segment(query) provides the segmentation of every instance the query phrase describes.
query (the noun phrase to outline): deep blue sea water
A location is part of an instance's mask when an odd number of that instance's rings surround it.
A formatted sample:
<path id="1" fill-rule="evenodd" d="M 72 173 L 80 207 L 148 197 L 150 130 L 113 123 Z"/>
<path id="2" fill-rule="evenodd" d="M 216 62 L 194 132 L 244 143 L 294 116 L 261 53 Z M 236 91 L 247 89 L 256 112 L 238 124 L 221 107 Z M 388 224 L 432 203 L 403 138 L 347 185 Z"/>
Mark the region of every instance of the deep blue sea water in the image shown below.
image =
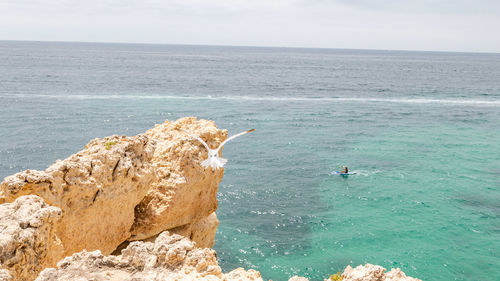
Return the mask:
<path id="1" fill-rule="evenodd" d="M 0 41 L 0 178 L 27 169 L 44 169 L 57 159 L 62 159 L 79 150 L 91 139 L 114 134 L 134 135 L 168 119 L 190 116 L 214 120 L 219 127 L 228 129 L 230 134 L 254 127 L 258 130 L 225 146 L 223 155 L 229 159 L 219 191 L 219 225 L 215 247 L 221 265 L 226 272 L 240 266 L 259 270 L 265 279 L 286 280 L 294 274 L 320 281 L 348 265 L 371 263 L 389 268 L 398 266 L 409 275 L 425 280 L 500 280 L 500 54 L 343 50 L 161 45 L 26 42 Z M 358 174 L 345 178 L 334 175 L 338 165 L 347 165 Z"/>

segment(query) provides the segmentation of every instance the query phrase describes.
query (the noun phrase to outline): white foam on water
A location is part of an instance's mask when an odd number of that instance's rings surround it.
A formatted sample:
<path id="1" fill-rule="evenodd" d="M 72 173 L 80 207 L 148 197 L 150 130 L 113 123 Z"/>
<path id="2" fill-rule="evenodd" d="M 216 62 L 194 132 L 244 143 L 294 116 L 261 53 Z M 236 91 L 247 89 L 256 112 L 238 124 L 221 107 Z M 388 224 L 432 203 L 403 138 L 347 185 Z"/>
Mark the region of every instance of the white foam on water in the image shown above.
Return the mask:
<path id="1" fill-rule="evenodd" d="M 355 170 L 352 172 L 356 172 L 358 175 L 363 176 L 369 176 L 380 173 L 381 172 L 383 171 L 379 170 Z"/>
<path id="2" fill-rule="evenodd" d="M 277 97 L 255 96 L 184 96 L 162 95 L 85 95 L 81 94 L 71 95 L 56 95 L 34 94 L 14 94 L 6 96 L 21 98 L 45 98 L 64 99 L 87 100 L 97 99 L 97 100 L 120 99 L 149 99 L 182 100 L 224 100 L 247 101 L 294 102 L 341 102 L 364 103 L 391 103 L 414 104 L 429 104 L 452 105 L 475 106 L 500 106 L 500 100 L 483 100 L 461 99 L 410 99 L 388 98 L 336 98 L 320 97 L 316 98 L 308 97 Z"/>

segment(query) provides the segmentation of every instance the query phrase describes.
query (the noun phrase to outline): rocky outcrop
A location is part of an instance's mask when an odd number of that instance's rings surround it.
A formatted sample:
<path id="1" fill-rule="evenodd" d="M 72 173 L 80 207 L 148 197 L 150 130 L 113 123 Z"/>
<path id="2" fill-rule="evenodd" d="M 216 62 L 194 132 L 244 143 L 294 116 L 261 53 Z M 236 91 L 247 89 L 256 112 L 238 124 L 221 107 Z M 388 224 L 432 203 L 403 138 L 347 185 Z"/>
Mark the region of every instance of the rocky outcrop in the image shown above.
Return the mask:
<path id="1" fill-rule="evenodd" d="M 62 253 L 62 246 L 55 232 L 55 226 L 61 217 L 61 209 L 47 205 L 40 197 L 33 195 L 20 197 L 12 203 L 9 203 L 0 205 L 0 262 L 1 266 L 0 275 L 0 280 L 33 280 L 42 269 L 58 261 Z"/>
<path id="2" fill-rule="evenodd" d="M 191 241 L 195 242 L 198 247 L 212 247 L 214 243 L 216 230 L 219 222 L 214 212 L 207 217 L 193 223 L 188 224 L 175 228 L 169 229 L 169 232 L 181 235 L 187 237 L 189 237 Z"/>
<path id="3" fill-rule="evenodd" d="M 71 254 L 85 249 L 90 251 L 98 249 L 107 254 L 112 252 L 116 247 L 130 236 L 130 229 L 135 219 L 134 208 L 143 199 L 155 177 L 151 164 L 151 160 L 154 150 L 154 143 L 145 134 L 132 137 L 124 137 L 116 136 L 93 140 L 86 145 L 85 149 L 71 156 L 63 161 L 58 161 L 45 171 L 25 171 L 6 178 L 0 186 L 0 202 L 11 202 L 21 195 L 34 194 L 43 198 L 45 202 L 62 210 L 63 215 L 60 221 L 54 224 L 57 235 L 63 244 L 63 251 L 57 260 Z"/>
<path id="4" fill-rule="evenodd" d="M 360 265 L 355 268 L 348 266 L 344 269 L 342 276 L 344 281 L 421 281 L 421 280 L 414 278 L 406 276 L 399 268 L 393 269 L 386 273 L 386 269 L 380 266 L 376 265 L 368 264 Z"/>
<path id="5" fill-rule="evenodd" d="M 152 160 L 157 176 L 157 180 L 151 183 L 151 187 L 143 200 L 136 208 L 136 219 L 132 229 L 132 235 L 130 240 L 142 240 L 156 235 L 162 231 L 204 220 L 217 209 L 217 194 L 218 186 L 223 176 L 223 169 L 216 170 L 202 167 L 200 163 L 207 157 L 207 152 L 201 143 L 180 130 L 181 129 L 204 139 L 209 146 L 216 147 L 227 137 L 227 131 L 217 129 L 213 121 L 199 120 L 192 118 L 182 118 L 175 122 L 165 122 L 146 132 L 147 137 L 156 141 L 156 148 Z M 206 228 L 213 231 L 206 236 L 214 236 L 216 227 Z M 204 247 L 212 244 L 205 243 Z M 214 221 L 212 217 L 212 226 Z"/>
<path id="6" fill-rule="evenodd" d="M 0 269 L 0 281 L 10 281 L 12 280 L 12 276 L 11 276 L 9 271 L 5 269 Z"/>
<path id="7" fill-rule="evenodd" d="M 223 281 L 228 281 L 264 281 L 263 280 L 259 272 L 255 270 L 251 269 L 250 270 L 246 270 L 242 268 L 238 268 L 224 275 Z"/>
<path id="8" fill-rule="evenodd" d="M 262 280 L 259 273 L 253 270 L 246 271 L 241 268 L 224 275 L 219 267 L 214 250 L 206 248 L 197 248 L 193 242 L 182 236 L 175 234 L 171 235 L 167 232 L 163 232 L 156 239 L 154 243 L 137 241 L 132 243 L 118 256 L 103 256 L 100 251 L 88 252 L 84 251 L 66 258 L 57 264 L 57 268 L 46 269 L 38 276 L 37 281 L 44 281 L 93 280 L 97 281 L 104 280 L 206 280 L 253 280 L 257 281 Z"/>
<path id="9" fill-rule="evenodd" d="M 170 229 L 183 229 L 182 234 L 198 242 L 200 247 L 209 247 L 213 245 L 216 228 L 219 223 L 214 213 L 217 208 L 217 193 L 218 185 L 223 175 L 223 169 L 215 170 L 204 168 L 199 164 L 207 155 L 207 151 L 197 140 L 193 140 L 185 131 L 198 135 L 210 145 L 216 146 L 226 138 L 227 132 L 216 128 L 214 122 L 192 118 L 183 118 L 173 122 L 168 121 L 142 134 L 133 137 L 113 136 L 90 141 L 83 150 L 61 161 L 59 160 L 44 171 L 27 170 L 8 177 L 0 184 L 0 203 L 12 202 L 21 196 L 31 194 L 39 196 L 48 204 L 62 209 L 61 220 L 52 224 L 62 250 L 53 253 L 54 257 L 48 264 L 54 266 L 56 262 L 64 257 L 84 249 L 88 251 L 99 250 L 105 255 L 111 253 L 126 240 L 132 240 L 153 238 L 161 232 Z"/>

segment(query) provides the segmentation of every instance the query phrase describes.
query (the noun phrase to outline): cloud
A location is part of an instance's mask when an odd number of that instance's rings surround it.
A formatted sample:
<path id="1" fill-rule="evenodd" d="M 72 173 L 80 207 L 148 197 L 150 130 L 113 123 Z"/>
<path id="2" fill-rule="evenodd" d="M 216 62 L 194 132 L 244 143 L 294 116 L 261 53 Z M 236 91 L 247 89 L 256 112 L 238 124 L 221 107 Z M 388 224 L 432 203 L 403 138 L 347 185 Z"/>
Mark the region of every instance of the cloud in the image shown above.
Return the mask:
<path id="1" fill-rule="evenodd" d="M 54 1 L 42 0 L 19 0 L 0 3 L 0 26 L 8 28 L 0 28 L 0 39 L 17 40 L 97 41 L 114 42 L 167 43 L 311 47 L 397 49 L 445 50 L 460 51 L 491 51 L 500 52 L 500 39 L 496 32 L 500 27 L 500 2 L 489 0 L 476 1 L 464 0 L 449 1 L 411 0 L 255 0 L 121 0 Z"/>
<path id="2" fill-rule="evenodd" d="M 500 2 L 495 0 L 441 0 L 437 1 L 433 0 L 421 0 L 417 1 L 413 0 L 337 0 L 333 1 L 319 0 L 314 0 L 324 3 L 342 3 L 346 5 L 359 7 L 365 9 L 374 10 L 393 11 L 409 13 L 426 13 L 449 14 L 457 13 L 462 14 L 478 13 L 485 14 L 497 14 L 500 10 Z"/>

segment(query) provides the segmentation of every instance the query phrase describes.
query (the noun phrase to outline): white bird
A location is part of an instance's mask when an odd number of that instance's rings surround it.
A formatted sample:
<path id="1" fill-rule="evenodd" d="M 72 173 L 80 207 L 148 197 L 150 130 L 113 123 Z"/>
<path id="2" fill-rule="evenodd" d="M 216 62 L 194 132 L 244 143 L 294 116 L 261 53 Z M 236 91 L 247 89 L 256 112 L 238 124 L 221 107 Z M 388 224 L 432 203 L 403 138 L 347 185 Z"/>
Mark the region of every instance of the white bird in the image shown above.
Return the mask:
<path id="1" fill-rule="evenodd" d="M 203 167 L 211 167 L 216 169 L 221 168 L 222 168 L 227 161 L 227 159 L 222 158 L 218 156 L 220 150 L 227 142 L 245 134 L 255 131 L 255 129 L 252 129 L 248 130 L 232 136 L 228 138 L 224 141 L 215 149 L 211 149 L 205 141 L 199 137 L 195 135 L 190 134 L 186 131 L 182 130 L 183 131 L 191 137 L 196 139 L 204 145 L 208 152 L 208 158 L 201 163 Z"/>

